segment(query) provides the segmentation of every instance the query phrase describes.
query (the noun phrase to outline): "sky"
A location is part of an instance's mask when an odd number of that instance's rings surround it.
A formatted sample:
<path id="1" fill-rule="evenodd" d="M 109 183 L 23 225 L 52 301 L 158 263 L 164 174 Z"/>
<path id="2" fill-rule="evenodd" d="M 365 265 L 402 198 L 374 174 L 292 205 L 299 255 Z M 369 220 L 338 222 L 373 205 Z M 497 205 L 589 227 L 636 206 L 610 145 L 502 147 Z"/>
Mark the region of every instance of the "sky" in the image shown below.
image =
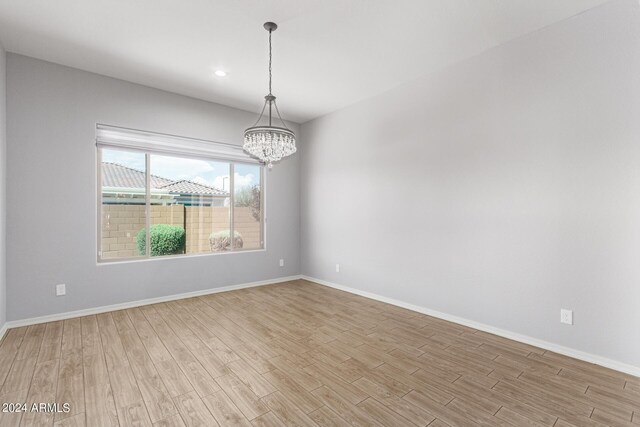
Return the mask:
<path id="1" fill-rule="evenodd" d="M 229 190 L 229 163 L 177 157 L 155 155 L 151 155 L 150 164 L 152 175 L 175 180 L 188 180 L 227 191 Z M 141 171 L 145 171 L 145 155 L 142 153 L 108 149 L 102 149 L 102 161 L 115 163 Z M 259 184 L 260 176 L 260 165 L 253 165 L 235 164 L 235 178 L 234 183 L 236 190 L 240 188 Z"/>

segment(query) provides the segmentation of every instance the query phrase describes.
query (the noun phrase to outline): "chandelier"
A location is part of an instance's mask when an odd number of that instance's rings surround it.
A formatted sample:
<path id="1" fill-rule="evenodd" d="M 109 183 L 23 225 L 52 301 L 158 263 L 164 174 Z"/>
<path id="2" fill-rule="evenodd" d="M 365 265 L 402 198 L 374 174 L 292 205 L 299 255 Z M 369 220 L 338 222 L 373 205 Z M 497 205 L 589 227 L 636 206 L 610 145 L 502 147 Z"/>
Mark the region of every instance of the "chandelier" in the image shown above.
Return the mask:
<path id="1" fill-rule="evenodd" d="M 277 29 L 277 25 L 272 22 L 265 22 L 264 27 L 269 33 L 269 93 L 265 97 L 265 102 L 259 117 L 255 124 L 251 127 L 247 128 L 244 133 L 244 143 L 243 148 L 246 152 L 255 157 L 272 169 L 273 163 L 296 152 L 295 135 L 285 124 L 280 115 L 276 102 L 276 98 L 272 93 L 272 49 L 271 38 L 272 32 Z M 274 108 L 282 127 L 272 125 L 272 114 Z M 258 125 L 263 116 L 268 105 L 268 125 Z"/>

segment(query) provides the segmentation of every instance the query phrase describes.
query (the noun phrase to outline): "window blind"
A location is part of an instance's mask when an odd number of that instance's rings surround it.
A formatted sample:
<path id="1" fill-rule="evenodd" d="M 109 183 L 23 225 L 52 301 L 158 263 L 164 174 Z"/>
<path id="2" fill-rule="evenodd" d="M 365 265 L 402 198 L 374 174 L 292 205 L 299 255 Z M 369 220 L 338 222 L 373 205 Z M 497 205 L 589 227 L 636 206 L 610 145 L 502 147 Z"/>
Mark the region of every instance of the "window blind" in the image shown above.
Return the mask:
<path id="1" fill-rule="evenodd" d="M 177 136 L 130 129 L 99 124 L 96 128 L 96 142 L 98 146 L 126 149 L 130 149 L 161 154 L 184 155 L 255 164 L 260 164 L 258 160 L 249 155 L 238 145 Z"/>

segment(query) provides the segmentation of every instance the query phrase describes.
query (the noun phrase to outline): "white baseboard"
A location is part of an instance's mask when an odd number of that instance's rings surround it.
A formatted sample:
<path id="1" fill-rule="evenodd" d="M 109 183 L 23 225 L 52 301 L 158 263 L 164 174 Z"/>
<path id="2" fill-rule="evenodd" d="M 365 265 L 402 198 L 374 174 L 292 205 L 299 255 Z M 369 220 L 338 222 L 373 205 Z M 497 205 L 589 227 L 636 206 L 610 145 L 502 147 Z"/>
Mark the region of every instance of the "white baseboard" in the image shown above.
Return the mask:
<path id="1" fill-rule="evenodd" d="M 261 281 L 184 293 L 92 308 L 38 317 L 6 322 L 0 329 L 0 341 L 8 329 L 18 327 L 96 314 L 146 305 L 234 290 L 261 286 L 302 279 L 322 285 L 390 304 L 486 332 L 544 349 L 635 376 L 640 377 L 640 367 L 627 364 L 600 356 L 567 347 L 521 334 L 433 310 L 368 292 L 303 275 L 297 275 Z"/>
<path id="2" fill-rule="evenodd" d="M 3 338 L 5 334 L 8 329 L 7 323 L 5 322 L 6 323 L 1 326 L 3 327 L 0 327 L 0 343 L 1 343 Z"/>
<path id="3" fill-rule="evenodd" d="M 96 314 L 146 305 L 188 298 L 223 292 L 267 285 L 301 279 L 301 276 L 296 275 L 261 281 L 208 289 L 153 298 L 97 307 L 50 315 L 6 322 L 0 331 L 0 340 L 2 338 L 7 329 L 37 324 Z"/>
<path id="4" fill-rule="evenodd" d="M 440 312 L 419 306 L 349 287 L 340 285 L 320 279 L 302 275 L 302 279 L 322 285 L 393 305 L 469 327 L 547 350 L 587 362 L 595 364 L 621 372 L 635 376 L 640 378 L 640 367 L 631 365 L 582 351 L 566 347 L 553 343 L 510 331 L 498 328 L 456 316 Z"/>

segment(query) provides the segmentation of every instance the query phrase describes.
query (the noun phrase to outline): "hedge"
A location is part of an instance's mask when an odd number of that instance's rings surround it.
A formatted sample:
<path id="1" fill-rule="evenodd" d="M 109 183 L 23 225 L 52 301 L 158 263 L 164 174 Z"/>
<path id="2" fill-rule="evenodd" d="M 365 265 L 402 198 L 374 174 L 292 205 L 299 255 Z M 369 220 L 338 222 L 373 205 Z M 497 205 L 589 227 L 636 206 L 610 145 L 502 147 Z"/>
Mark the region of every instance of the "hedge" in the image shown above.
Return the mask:
<path id="1" fill-rule="evenodd" d="M 150 243 L 151 247 L 150 256 L 157 256 L 184 253 L 185 248 L 186 234 L 184 229 L 180 227 L 166 224 L 156 224 L 150 226 Z M 146 229 L 141 229 L 137 235 L 137 244 L 138 252 L 141 256 L 146 254 Z"/>

